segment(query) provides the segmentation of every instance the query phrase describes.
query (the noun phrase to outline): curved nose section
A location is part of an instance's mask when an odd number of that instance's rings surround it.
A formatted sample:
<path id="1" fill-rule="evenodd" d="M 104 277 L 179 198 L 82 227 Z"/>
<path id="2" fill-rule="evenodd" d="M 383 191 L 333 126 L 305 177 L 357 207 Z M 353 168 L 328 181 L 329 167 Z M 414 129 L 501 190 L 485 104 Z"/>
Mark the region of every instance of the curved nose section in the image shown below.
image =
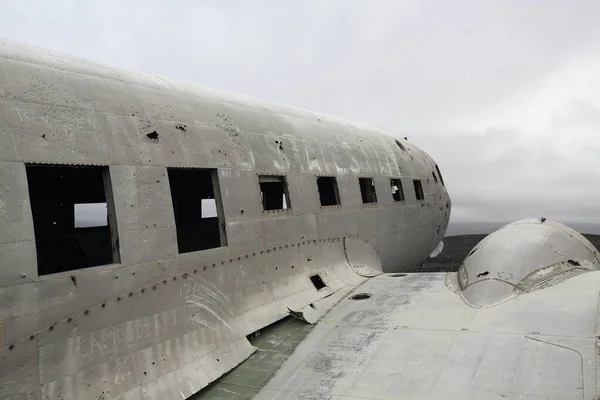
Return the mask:
<path id="1" fill-rule="evenodd" d="M 437 223 L 436 230 L 434 233 L 434 239 L 432 245 L 432 250 L 428 257 L 432 258 L 436 257 L 443 250 L 443 240 L 448 228 L 451 212 L 452 203 L 441 171 L 437 163 L 429 155 L 430 167 L 431 171 L 430 175 L 434 179 L 430 181 L 434 184 L 430 188 L 431 196 L 433 196 L 433 204 L 432 211 L 435 215 L 431 216 L 436 219 Z"/>

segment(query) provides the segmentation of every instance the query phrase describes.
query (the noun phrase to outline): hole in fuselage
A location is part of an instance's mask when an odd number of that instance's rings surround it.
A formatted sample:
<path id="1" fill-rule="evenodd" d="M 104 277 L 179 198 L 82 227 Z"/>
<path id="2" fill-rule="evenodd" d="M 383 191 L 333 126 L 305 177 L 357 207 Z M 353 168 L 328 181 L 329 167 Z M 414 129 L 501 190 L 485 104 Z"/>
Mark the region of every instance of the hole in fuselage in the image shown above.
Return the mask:
<path id="1" fill-rule="evenodd" d="M 313 275 L 315 276 L 311 276 L 310 279 L 313 284 L 317 290 L 319 290 L 326 287 L 326 285 L 323 281 L 319 275 Z"/>
<path id="2" fill-rule="evenodd" d="M 395 140 L 395 141 L 397 145 L 402 151 L 406 151 L 407 150 L 406 148 L 399 140 Z"/>
<path id="3" fill-rule="evenodd" d="M 352 300 L 363 300 L 367 299 L 371 297 L 371 294 L 369 293 L 360 293 L 355 295 L 354 295 L 349 298 Z"/>

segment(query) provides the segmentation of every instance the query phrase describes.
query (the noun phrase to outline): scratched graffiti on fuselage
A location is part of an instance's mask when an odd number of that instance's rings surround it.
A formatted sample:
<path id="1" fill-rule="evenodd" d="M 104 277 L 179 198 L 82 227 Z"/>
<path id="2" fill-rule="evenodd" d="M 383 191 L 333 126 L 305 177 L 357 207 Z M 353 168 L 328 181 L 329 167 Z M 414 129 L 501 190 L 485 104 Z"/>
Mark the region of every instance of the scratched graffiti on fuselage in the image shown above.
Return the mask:
<path id="1" fill-rule="evenodd" d="M 17 107 L 16 107 L 9 110 L 18 115 L 21 123 L 43 125 L 49 128 L 51 132 L 56 133 L 62 131 L 67 132 L 67 128 L 76 128 L 80 130 L 82 129 L 95 131 L 97 130 L 97 126 L 95 118 L 83 118 L 67 116 L 62 123 L 50 120 L 50 116 L 46 113 L 42 114 L 33 110 Z"/>
<path id="2" fill-rule="evenodd" d="M 200 277 L 194 276 L 184 280 L 180 287 L 181 298 L 188 304 L 192 306 L 192 308 L 195 312 L 192 318 L 195 322 L 216 332 L 215 324 L 220 323 L 227 327 L 233 333 L 233 329 L 226 320 L 234 316 L 231 310 L 231 306 L 226 295 L 212 283 Z"/>
<path id="3" fill-rule="evenodd" d="M 140 347 L 167 339 L 189 330 L 193 325 L 193 317 L 194 311 L 188 307 L 174 309 L 145 318 L 93 332 L 88 335 L 79 337 L 76 341 L 77 355 L 83 359 L 109 354 L 119 350 Z"/>
<path id="4" fill-rule="evenodd" d="M 92 362 L 95 358 L 126 350 L 147 347 L 153 344 L 179 336 L 197 329 L 206 328 L 216 332 L 220 325 L 233 333 L 233 329 L 229 321 L 232 316 L 228 299 L 216 286 L 202 278 L 196 277 L 184 279 L 179 287 L 181 298 L 184 302 L 183 306 L 150 316 L 111 327 L 85 335 L 67 339 L 64 348 L 65 353 L 69 355 L 74 364 L 79 366 Z M 51 350 L 50 347 L 63 347 L 58 345 L 43 346 L 49 351 L 60 352 L 58 348 Z"/>
<path id="5" fill-rule="evenodd" d="M 97 118 L 100 114 L 93 112 L 85 112 L 85 117 L 75 116 L 53 110 L 35 109 L 19 105 L 6 110 L 13 127 L 7 127 L 16 141 L 18 147 L 26 145 L 26 138 L 33 136 L 39 136 L 38 143 L 52 144 L 82 152 L 93 150 L 103 153 L 108 152 L 109 148 L 103 135 L 98 135 L 99 130 Z M 24 127 L 25 131 L 21 132 Z"/>

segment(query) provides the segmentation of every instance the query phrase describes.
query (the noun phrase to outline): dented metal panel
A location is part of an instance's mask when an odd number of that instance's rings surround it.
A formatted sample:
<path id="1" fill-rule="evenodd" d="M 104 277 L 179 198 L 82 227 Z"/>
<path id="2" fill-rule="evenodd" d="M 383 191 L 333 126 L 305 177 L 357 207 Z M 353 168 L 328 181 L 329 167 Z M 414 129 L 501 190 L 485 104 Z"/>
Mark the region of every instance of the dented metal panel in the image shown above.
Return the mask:
<path id="1" fill-rule="evenodd" d="M 444 235 L 450 212 L 450 199 L 443 184 L 427 183 L 436 162 L 417 146 L 399 138 L 405 149 L 398 148 L 394 137 L 377 129 L 291 107 L 117 69 L 64 54 L 0 39 L 0 318 L 2 325 L 0 345 L 0 392 L 4 398 L 44 399 L 159 399 L 189 396 L 227 372 L 255 351 L 245 336 L 318 301 L 323 306 L 307 319 L 315 320 L 351 289 L 380 272 L 414 268 L 430 254 Z M 31 163 L 78 167 L 88 165 L 108 166 L 105 185 L 114 263 L 38 276 L 35 235 L 25 165 Z M 225 246 L 180 254 L 167 167 L 212 169 L 218 178 L 214 196 L 223 203 L 218 222 L 227 238 Z M 283 211 L 263 211 L 258 182 L 258 175 L 286 176 L 291 209 Z M 320 207 L 316 178 L 321 175 L 337 177 L 341 206 Z M 373 177 L 379 203 L 362 205 L 358 177 Z M 405 179 L 405 202 L 393 203 L 389 191 L 389 178 Z M 426 201 L 418 202 L 410 191 L 412 179 L 422 179 Z M 326 287 L 317 288 L 310 278 L 318 275 Z"/>

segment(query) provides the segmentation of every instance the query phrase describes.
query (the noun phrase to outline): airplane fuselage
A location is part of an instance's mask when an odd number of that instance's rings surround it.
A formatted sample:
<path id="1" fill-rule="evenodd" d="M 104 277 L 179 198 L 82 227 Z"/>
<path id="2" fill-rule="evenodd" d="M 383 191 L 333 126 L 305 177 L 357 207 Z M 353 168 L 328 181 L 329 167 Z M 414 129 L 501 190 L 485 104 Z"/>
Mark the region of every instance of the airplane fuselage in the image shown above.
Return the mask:
<path id="1" fill-rule="evenodd" d="M 121 70 L 12 41 L 0 40 L 0 336 L 0 382 L 8 393 L 42 392 L 46 398 L 70 398 L 83 390 L 112 390 L 111 396 L 142 391 L 151 398 L 174 390 L 170 380 L 195 362 L 205 365 L 211 353 L 202 352 L 185 359 L 180 355 L 207 344 L 229 349 L 216 372 L 190 384 L 197 390 L 248 356 L 244 336 L 287 315 L 287 308 L 300 307 L 357 283 L 372 273 L 410 270 L 421 264 L 443 239 L 450 215 L 450 199 L 435 161 L 416 145 L 377 129 L 299 109 Z M 80 211 L 90 204 L 100 205 L 100 223 L 90 228 L 77 227 Z M 102 369 L 114 374 L 108 384 L 86 375 Z M 149 372 L 160 357 L 164 365 Z"/>

